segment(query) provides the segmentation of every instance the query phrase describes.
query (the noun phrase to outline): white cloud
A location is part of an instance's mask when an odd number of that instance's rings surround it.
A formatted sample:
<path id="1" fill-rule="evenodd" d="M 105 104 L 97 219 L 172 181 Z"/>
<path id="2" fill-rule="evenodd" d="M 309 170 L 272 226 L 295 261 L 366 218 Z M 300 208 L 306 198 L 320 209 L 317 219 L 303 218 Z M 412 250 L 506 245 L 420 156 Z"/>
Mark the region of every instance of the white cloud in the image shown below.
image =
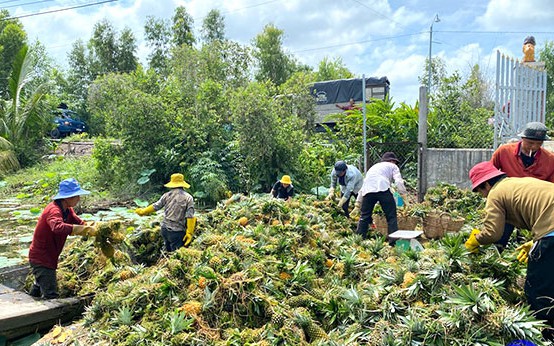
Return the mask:
<path id="1" fill-rule="evenodd" d="M 104 18 L 108 19 L 119 33 L 126 26 L 132 29 L 139 45 L 138 52 L 143 63 L 149 51 L 144 42 L 144 24 L 148 16 L 171 19 L 176 6 L 183 5 L 194 19 L 196 35 L 206 14 L 212 9 L 219 9 L 225 19 L 227 37 L 242 44 L 250 44 L 269 22 L 284 31 L 283 41 L 286 51 L 293 53 L 298 60 L 315 68 L 324 57 L 340 57 L 349 69 L 358 76 L 387 76 L 391 83 L 391 94 L 396 102 L 405 101 L 412 104 L 417 99 L 419 87 L 418 78 L 422 73 L 429 46 L 429 25 L 437 12 L 442 21 L 434 24 L 433 56 L 441 56 L 446 61 L 449 72 L 456 70 L 465 71 L 476 62 L 488 73 L 494 73 L 497 49 L 518 59 L 522 56 L 521 49 L 525 36 L 534 34 L 538 47 L 554 36 L 554 3 L 549 0 L 469 0 L 462 2 L 417 0 L 406 0 L 399 5 L 391 0 L 319 0 L 315 1 L 297 0 L 277 1 L 257 0 L 121 0 L 113 3 L 21 19 L 31 40 L 38 38 L 46 47 L 48 52 L 61 64 L 65 65 L 66 56 L 75 40 L 89 41 L 95 23 Z M 42 7 L 43 11 L 86 3 L 85 0 L 58 0 L 56 6 Z M 29 9 L 18 9 L 13 15 L 29 13 Z M 50 5 L 47 1 L 42 6 Z"/>

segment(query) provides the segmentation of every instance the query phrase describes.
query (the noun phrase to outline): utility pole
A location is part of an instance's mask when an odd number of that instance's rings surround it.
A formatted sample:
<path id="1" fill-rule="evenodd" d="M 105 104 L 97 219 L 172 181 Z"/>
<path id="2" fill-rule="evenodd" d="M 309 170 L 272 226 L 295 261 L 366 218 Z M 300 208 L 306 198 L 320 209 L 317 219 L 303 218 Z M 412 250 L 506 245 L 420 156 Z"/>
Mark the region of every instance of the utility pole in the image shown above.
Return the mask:
<path id="1" fill-rule="evenodd" d="M 436 14 L 430 26 L 429 37 L 429 43 L 428 72 L 427 93 L 427 97 L 429 97 L 431 93 L 431 88 L 432 68 L 432 42 L 433 28 L 433 24 L 436 23 L 440 22 L 440 20 L 438 16 L 438 14 Z"/>

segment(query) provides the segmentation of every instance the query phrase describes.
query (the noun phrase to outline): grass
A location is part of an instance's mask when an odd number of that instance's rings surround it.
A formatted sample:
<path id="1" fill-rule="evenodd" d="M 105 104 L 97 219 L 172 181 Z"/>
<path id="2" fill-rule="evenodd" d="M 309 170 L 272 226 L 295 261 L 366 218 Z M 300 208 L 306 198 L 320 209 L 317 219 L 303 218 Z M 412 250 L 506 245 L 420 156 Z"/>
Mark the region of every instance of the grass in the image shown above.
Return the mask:
<path id="1" fill-rule="evenodd" d="M 73 157 L 53 156 L 46 160 L 31 167 L 26 168 L 4 177 L 0 184 L 0 199 L 15 197 L 23 200 L 27 203 L 41 205 L 48 203 L 58 190 L 59 182 L 65 179 L 72 177 L 78 180 L 82 187 L 92 192 L 87 198 L 87 204 L 93 204 L 100 200 L 113 200 L 115 197 L 98 185 L 97 172 L 95 168 L 95 163 L 93 158 L 89 156 Z"/>

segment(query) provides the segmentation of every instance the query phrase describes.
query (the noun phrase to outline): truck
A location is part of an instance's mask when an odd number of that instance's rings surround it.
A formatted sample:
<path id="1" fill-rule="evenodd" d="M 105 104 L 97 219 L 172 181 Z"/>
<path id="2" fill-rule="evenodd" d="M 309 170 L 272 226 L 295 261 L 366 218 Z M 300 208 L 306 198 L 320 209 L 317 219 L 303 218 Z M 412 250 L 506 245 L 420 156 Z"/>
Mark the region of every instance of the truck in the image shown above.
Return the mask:
<path id="1" fill-rule="evenodd" d="M 315 123 L 317 132 L 324 132 L 326 127 L 333 129 L 337 122 L 337 118 L 332 116 L 343 111 L 335 105 L 345 106 L 349 103 L 350 99 L 359 104 L 363 102 L 363 96 L 362 92 L 363 86 L 363 78 L 352 78 L 346 79 L 324 81 L 313 83 L 310 87 L 310 93 L 313 97 L 316 104 L 316 116 Z M 365 77 L 365 95 L 366 103 L 370 103 L 372 99 L 377 99 L 384 100 L 389 93 L 390 83 L 387 77 Z"/>

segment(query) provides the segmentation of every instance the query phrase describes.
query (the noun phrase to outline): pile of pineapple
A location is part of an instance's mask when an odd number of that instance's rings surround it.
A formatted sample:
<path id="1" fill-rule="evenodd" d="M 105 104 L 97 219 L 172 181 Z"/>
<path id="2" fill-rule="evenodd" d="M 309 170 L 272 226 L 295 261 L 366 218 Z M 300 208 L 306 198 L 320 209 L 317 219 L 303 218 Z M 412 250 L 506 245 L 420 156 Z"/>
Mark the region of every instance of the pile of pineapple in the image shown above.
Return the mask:
<path id="1" fill-rule="evenodd" d="M 152 265 L 133 264 L 122 254 L 118 261 L 107 262 L 101 272 L 87 278 L 87 287 L 97 284 L 97 294 L 81 320 L 88 332 L 76 336 L 81 344 L 135 345 L 140 343 L 159 345 L 505 345 L 513 340 L 526 339 L 542 345 L 540 329 L 544 326 L 528 310 L 522 289 L 525 267 L 515 260 L 516 253 L 513 247 L 499 254 L 494 247 L 484 248 L 480 254 L 471 255 L 466 252 L 463 243 L 467 234 L 448 235 L 440 240 L 426 242 L 422 252 L 392 248 L 378 233 L 366 240 L 355 234 L 356 223 L 341 215 L 335 204 L 308 196 L 301 196 L 289 203 L 263 196 L 237 199 L 201 216 L 194 240 L 190 246 L 169 254 L 160 252 L 158 261 Z"/>

